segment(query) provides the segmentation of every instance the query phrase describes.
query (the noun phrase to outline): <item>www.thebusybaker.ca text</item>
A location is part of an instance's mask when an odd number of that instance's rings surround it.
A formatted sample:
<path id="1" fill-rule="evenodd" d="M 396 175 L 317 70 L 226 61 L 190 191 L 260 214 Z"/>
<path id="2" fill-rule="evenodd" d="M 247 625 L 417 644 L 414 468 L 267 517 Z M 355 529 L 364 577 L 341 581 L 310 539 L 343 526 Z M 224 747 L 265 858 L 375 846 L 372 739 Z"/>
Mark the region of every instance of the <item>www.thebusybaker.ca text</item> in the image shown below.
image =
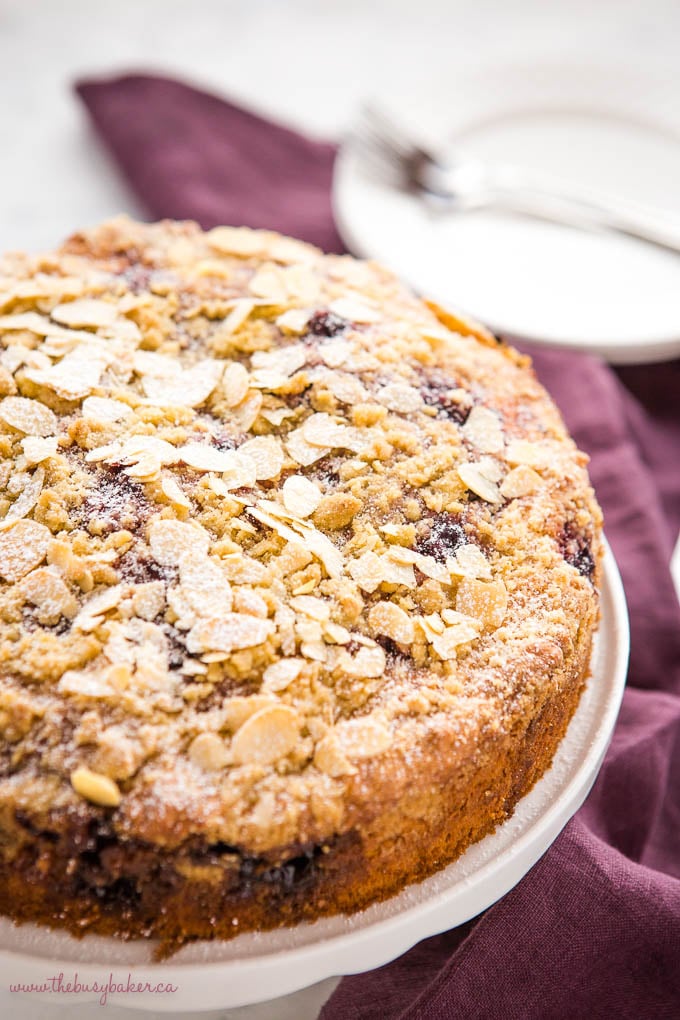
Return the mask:
<path id="1" fill-rule="evenodd" d="M 100 1005 L 105 1005 L 110 994 L 175 994 L 180 987 L 169 982 L 154 983 L 135 981 L 132 974 L 128 972 L 126 980 L 116 980 L 111 972 L 106 980 L 81 981 L 76 971 L 70 980 L 66 980 L 62 971 L 58 975 L 50 976 L 39 982 L 9 984 L 9 991 L 13 993 L 42 994 L 97 995 Z"/>

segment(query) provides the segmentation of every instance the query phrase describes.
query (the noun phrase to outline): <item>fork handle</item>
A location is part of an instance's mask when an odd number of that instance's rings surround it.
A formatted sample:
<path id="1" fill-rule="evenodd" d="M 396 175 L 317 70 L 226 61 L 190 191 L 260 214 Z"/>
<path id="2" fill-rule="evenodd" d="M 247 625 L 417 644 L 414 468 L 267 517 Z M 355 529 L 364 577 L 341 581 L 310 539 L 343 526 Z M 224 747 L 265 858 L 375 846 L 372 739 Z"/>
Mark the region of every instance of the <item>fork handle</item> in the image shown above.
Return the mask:
<path id="1" fill-rule="evenodd" d="M 455 190 L 453 175 L 441 166 L 432 173 L 432 183 L 437 185 L 430 191 L 434 201 L 451 210 L 462 211 L 485 208 L 495 208 L 519 213 L 546 221 L 584 229 L 598 228 L 615 232 L 675 254 L 680 254 L 680 236 L 659 229 L 649 223 L 645 216 L 623 201 L 605 200 L 591 193 L 576 194 L 556 182 L 533 179 L 510 168 L 485 175 L 483 185 L 466 193 L 466 189 Z"/>

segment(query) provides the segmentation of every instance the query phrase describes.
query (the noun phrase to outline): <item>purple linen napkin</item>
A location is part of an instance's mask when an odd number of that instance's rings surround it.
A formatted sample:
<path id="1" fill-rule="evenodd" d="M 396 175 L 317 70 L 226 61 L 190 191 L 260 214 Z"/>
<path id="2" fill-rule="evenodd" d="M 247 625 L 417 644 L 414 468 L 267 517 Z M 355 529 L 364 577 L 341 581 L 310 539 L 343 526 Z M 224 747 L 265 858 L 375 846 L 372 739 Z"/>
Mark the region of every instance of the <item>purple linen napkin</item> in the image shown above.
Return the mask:
<path id="1" fill-rule="evenodd" d="M 632 647 L 629 683 L 611 748 L 589 799 L 542 859 L 512 891 L 473 922 L 423 942 L 386 967 L 344 979 L 322 1011 L 322 1020 L 487 1020 L 571 1020 L 582 1017 L 646 1020 L 680 1017 L 680 613 L 668 567 L 673 542 L 680 526 L 680 362 L 614 371 L 595 358 L 570 353 L 533 350 L 535 369 L 560 407 L 578 444 L 591 455 L 591 475 L 605 514 L 607 534 L 621 568 L 631 616 Z M 330 251 L 343 250 L 331 214 L 329 192 L 334 146 L 310 141 L 213 96 L 171 80 L 138 75 L 109 81 L 81 83 L 77 88 L 98 130 L 152 217 L 196 218 L 204 227 L 227 223 L 269 227 L 307 239 Z"/>

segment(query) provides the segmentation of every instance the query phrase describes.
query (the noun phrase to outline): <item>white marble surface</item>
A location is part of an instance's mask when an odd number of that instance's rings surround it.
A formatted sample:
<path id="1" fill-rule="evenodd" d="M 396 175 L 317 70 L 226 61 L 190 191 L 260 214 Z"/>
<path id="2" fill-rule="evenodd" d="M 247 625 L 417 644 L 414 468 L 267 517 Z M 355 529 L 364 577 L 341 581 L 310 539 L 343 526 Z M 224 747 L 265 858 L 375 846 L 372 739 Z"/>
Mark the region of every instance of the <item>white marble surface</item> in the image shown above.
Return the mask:
<path id="1" fill-rule="evenodd" d="M 50 247 L 74 228 L 120 211 L 141 212 L 93 137 L 70 85 L 77 77 L 129 70 L 155 70 L 181 76 L 225 93 L 319 136 L 337 137 L 349 123 L 358 101 L 367 94 L 383 95 L 410 78 L 425 79 L 431 70 L 452 61 L 478 68 L 486 63 L 577 58 L 610 66 L 638 65 L 675 72 L 680 97 L 677 53 L 680 36 L 680 4 L 675 0 L 475 0 L 192 0 L 0 0 L 0 133 L 0 247 Z M 299 995 L 260 1006 L 214 1014 L 228 1020 L 312 1020 L 333 986 L 330 981 Z M 0 1017 L 10 1020 L 62 1020 L 100 1015 L 101 1007 L 37 1004 L 0 991 Z M 107 1017 L 125 1020 L 131 1012 L 107 1006 Z"/>

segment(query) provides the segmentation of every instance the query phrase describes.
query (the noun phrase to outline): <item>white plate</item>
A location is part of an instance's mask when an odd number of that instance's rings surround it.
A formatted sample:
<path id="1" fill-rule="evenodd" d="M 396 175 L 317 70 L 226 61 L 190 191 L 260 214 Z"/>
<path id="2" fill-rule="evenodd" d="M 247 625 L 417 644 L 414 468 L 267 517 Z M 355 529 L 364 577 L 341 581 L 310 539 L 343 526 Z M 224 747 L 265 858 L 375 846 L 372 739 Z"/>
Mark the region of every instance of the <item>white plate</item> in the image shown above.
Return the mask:
<path id="1" fill-rule="evenodd" d="M 601 621 L 592 658 L 592 675 L 552 767 L 518 805 L 513 816 L 494 833 L 470 848 L 462 858 L 422 883 L 416 884 L 389 900 L 350 917 L 335 917 L 275 932 L 244 934 L 231 941 L 190 944 L 165 963 L 151 963 L 148 942 L 125 943 L 92 935 L 79 941 L 64 933 L 29 925 L 16 927 L 4 919 L 0 921 L 0 987 L 8 988 L 10 982 L 40 982 L 62 970 L 67 979 L 76 969 L 81 982 L 108 980 L 109 975 L 125 984 L 129 972 L 140 982 L 171 982 L 179 988 L 173 995 L 109 995 L 109 1002 L 154 1011 L 206 1010 L 239 1006 L 285 995 L 334 975 L 364 972 L 394 959 L 422 939 L 452 928 L 474 917 L 510 890 L 544 853 L 585 799 L 599 770 L 615 724 L 625 684 L 629 644 L 626 603 L 616 563 L 608 547 L 605 555 Z M 79 994 L 78 1002 L 95 1001 L 96 995 Z"/>
<path id="2" fill-rule="evenodd" d="M 506 336 L 596 352 L 617 363 L 663 360 L 680 354 L 680 257 L 613 234 L 589 232 L 490 211 L 444 215 L 430 212 L 423 202 L 380 181 L 364 156 L 351 146 L 343 148 L 337 160 L 334 183 L 334 210 L 341 233 L 353 253 L 382 260 L 419 290 L 466 311 Z M 426 92 L 416 84 L 406 93 L 375 100 L 422 140 L 451 146 L 451 151 L 540 171 L 582 187 L 644 205 L 648 219 L 680 236 L 680 97 L 675 84 L 659 79 L 583 67 L 490 68 L 475 74 L 457 72 L 455 65 L 438 80 L 430 76 Z"/>

